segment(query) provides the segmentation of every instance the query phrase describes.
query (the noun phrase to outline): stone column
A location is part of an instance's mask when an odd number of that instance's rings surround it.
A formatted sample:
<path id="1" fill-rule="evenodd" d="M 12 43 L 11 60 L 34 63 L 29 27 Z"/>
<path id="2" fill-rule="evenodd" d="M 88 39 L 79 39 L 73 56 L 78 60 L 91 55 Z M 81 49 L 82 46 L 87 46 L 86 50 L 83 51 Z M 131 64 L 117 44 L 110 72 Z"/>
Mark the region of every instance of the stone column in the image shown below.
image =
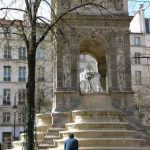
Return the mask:
<path id="1" fill-rule="evenodd" d="M 129 37 L 130 35 L 128 31 L 127 31 L 124 36 L 124 51 L 125 57 L 124 55 L 125 59 L 125 68 L 126 78 L 127 76 L 125 83 L 126 85 L 125 90 L 128 91 L 132 91 L 132 88 L 131 77 L 132 79 L 131 74 L 131 66 L 130 51 L 130 41 Z"/>
<path id="2" fill-rule="evenodd" d="M 111 80 L 109 81 L 111 82 L 110 85 L 110 90 L 113 91 L 118 91 L 118 87 L 117 74 L 117 58 L 116 43 L 116 34 L 114 33 L 110 33 L 110 37 L 109 48 L 109 52 L 108 56 L 109 54 L 109 60 L 110 58 L 109 63 L 109 67 L 111 67 L 107 69 L 111 70 L 108 72 L 110 72 L 110 76 L 109 74 Z"/>
<path id="3" fill-rule="evenodd" d="M 60 35 L 58 35 L 57 42 L 57 51 L 56 56 L 57 54 L 56 67 L 56 74 L 55 72 L 56 79 L 55 84 L 56 82 L 55 95 L 53 101 L 52 115 L 53 119 L 52 126 L 56 127 L 61 126 L 61 127 L 66 123 L 68 122 L 68 115 L 70 111 L 75 109 L 79 104 L 79 97 L 78 68 L 78 61 L 79 53 L 78 46 L 79 44 L 73 39 L 76 37 L 72 37 L 71 38 L 70 33 L 68 30 L 63 32 L 65 32 L 65 37 L 63 37 Z"/>

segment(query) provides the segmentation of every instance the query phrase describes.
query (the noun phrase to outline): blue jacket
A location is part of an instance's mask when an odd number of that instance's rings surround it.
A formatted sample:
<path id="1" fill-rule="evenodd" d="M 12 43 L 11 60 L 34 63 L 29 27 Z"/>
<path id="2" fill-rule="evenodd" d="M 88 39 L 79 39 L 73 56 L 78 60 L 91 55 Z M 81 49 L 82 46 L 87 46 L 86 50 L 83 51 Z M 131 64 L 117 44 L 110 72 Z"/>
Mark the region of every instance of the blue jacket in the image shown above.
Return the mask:
<path id="1" fill-rule="evenodd" d="M 73 138 L 70 138 L 66 140 L 64 144 L 64 150 L 78 150 L 78 140 L 77 140 Z"/>

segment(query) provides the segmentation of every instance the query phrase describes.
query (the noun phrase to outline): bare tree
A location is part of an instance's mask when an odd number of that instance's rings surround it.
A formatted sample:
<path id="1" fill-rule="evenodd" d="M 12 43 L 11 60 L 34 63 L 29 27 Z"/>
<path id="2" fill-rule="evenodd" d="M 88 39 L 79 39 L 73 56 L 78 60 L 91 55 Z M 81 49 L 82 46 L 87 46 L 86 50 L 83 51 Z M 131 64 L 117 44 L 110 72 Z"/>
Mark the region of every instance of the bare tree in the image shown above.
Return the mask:
<path id="1" fill-rule="evenodd" d="M 34 150 L 34 131 L 35 111 L 35 76 L 36 56 L 36 52 L 39 45 L 46 37 L 51 32 L 54 36 L 56 31 L 63 35 L 63 31 L 57 26 L 60 21 L 64 21 L 63 17 L 69 13 L 75 10 L 85 6 L 91 5 L 95 7 L 101 12 L 101 8 L 105 9 L 102 5 L 91 2 L 85 3 L 84 4 L 81 0 L 80 4 L 72 8 L 68 8 L 58 15 L 56 15 L 51 5 L 50 1 L 46 0 L 22 0 L 25 4 L 25 8 L 23 9 L 18 8 L 14 7 L 7 7 L 0 8 L 0 11 L 6 12 L 4 17 L 3 19 L 7 18 L 8 11 L 16 11 L 24 13 L 24 16 L 28 19 L 22 20 L 16 20 L 15 18 L 11 21 L 8 22 L 8 26 L 12 26 L 17 28 L 19 32 L 14 32 L 10 34 L 15 34 L 20 35 L 23 40 L 24 40 L 27 50 L 28 71 L 28 80 L 26 84 L 27 92 L 27 106 L 28 104 L 27 110 L 28 114 L 27 115 L 27 144 L 27 149 L 30 150 Z M 38 15 L 38 12 L 40 8 L 43 3 L 44 3 L 50 8 L 52 17 L 51 15 L 52 20 L 47 19 L 43 16 Z M 15 4 L 17 0 L 12 0 L 11 5 Z M 41 32 L 39 36 L 38 34 L 38 29 L 42 29 L 40 30 Z M 1 0 L 1 3 L 3 3 L 3 0 Z M 69 28 L 73 28 L 69 26 L 68 24 Z M 53 29 L 55 28 L 56 30 Z"/>

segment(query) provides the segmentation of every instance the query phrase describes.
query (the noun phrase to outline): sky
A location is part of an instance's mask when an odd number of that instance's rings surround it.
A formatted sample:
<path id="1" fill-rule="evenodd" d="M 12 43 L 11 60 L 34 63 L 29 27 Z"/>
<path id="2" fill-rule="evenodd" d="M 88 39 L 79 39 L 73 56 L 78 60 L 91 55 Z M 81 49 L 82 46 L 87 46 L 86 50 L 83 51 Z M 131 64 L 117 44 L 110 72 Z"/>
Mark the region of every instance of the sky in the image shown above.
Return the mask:
<path id="1" fill-rule="evenodd" d="M 144 4 L 144 8 L 147 8 L 145 7 L 150 6 L 150 0 L 127 0 L 129 1 L 128 4 L 129 15 L 134 16 L 134 15 L 137 11 L 140 6 L 140 4 Z M 150 7 L 148 7 L 145 11 L 145 18 L 150 18 Z"/>
<path id="2" fill-rule="evenodd" d="M 0 0 L 0 8 L 6 7 L 10 8 L 10 7 L 14 8 L 25 9 L 25 0 Z M 43 16 L 47 16 L 47 18 L 50 17 L 50 9 L 47 4 L 46 4 L 42 2 L 40 6 L 38 15 Z M 7 17 L 8 15 L 7 19 L 13 20 L 14 19 L 22 19 L 23 17 L 23 12 L 14 11 L 10 10 L 7 10 L 7 15 L 8 13 Z M 6 11 L 2 10 L 4 11 L 0 11 L 0 18 L 3 18 L 4 15 L 5 17 Z M 46 1 L 50 1 L 52 0 L 48 0 Z"/>

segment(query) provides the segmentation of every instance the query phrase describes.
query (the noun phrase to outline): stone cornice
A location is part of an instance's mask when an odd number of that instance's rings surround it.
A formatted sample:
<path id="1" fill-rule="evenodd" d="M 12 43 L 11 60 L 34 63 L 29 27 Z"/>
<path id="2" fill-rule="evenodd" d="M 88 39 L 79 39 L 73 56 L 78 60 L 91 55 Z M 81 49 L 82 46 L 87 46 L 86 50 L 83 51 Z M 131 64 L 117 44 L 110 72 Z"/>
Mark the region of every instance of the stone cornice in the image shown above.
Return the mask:
<path id="1" fill-rule="evenodd" d="M 120 27 L 124 27 L 126 26 L 128 27 L 132 19 L 133 18 L 126 15 L 122 15 L 106 16 L 88 16 L 68 15 L 69 16 L 65 16 L 64 18 L 70 25 L 77 26 L 103 26 L 107 27 L 114 26 L 116 27 L 116 25 Z M 66 25 L 65 23 L 64 25 Z"/>

